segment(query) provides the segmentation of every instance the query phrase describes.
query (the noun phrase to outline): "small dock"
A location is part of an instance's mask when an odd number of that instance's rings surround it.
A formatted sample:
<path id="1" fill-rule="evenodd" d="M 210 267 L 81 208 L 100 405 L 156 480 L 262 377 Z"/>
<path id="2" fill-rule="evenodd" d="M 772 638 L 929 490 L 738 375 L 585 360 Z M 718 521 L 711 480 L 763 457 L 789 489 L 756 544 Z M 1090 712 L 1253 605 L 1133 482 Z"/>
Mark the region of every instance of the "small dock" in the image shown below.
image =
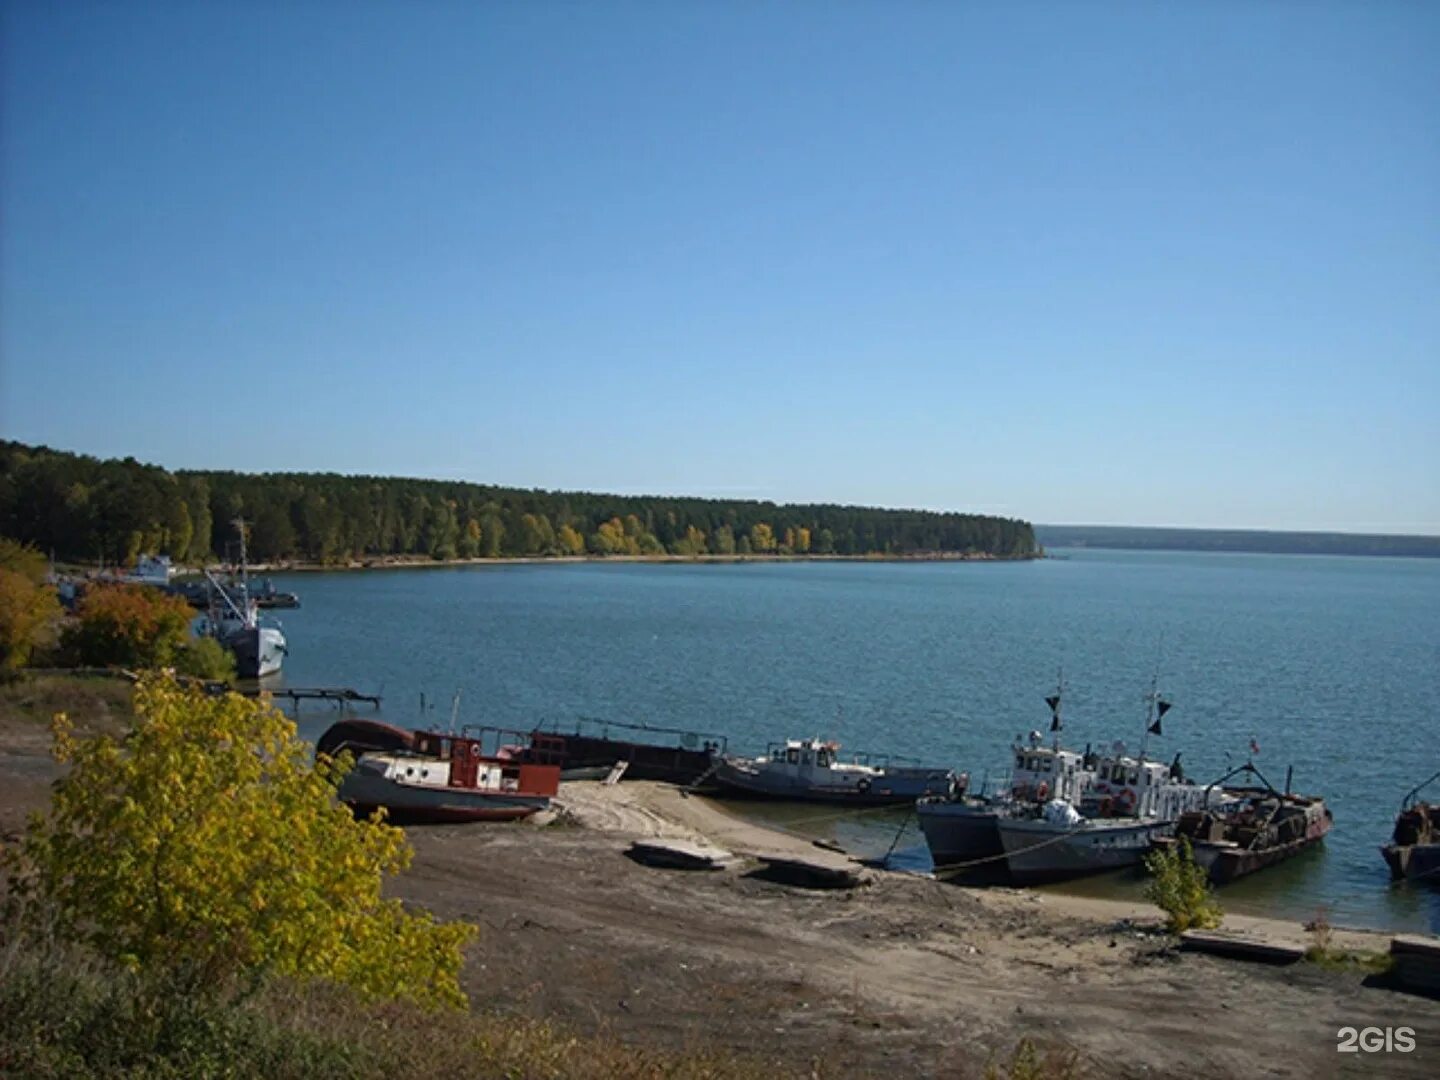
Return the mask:
<path id="1" fill-rule="evenodd" d="M 246 696 L 253 697 L 267 695 L 274 699 L 287 699 L 298 707 L 302 701 L 323 701 L 332 703 L 338 708 L 346 704 L 366 704 L 374 708 L 379 708 L 382 700 L 380 694 L 365 694 L 350 688 L 287 688 L 270 689 L 262 688 L 246 689 L 242 691 Z"/>

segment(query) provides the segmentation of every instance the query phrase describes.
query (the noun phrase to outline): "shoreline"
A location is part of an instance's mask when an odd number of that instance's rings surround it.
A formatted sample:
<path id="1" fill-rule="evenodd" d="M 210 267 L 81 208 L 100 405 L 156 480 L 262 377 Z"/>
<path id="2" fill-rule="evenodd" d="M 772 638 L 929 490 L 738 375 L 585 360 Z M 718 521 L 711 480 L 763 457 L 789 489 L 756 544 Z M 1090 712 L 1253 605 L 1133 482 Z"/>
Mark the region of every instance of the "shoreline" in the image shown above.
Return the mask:
<path id="1" fill-rule="evenodd" d="M 987 1062 L 1008 1060 L 1022 1039 L 1078 1062 L 1084 1074 L 1122 1077 L 1268 1075 L 1305 1079 L 1334 1073 L 1336 1029 L 1403 1024 L 1414 1029 L 1418 1053 L 1386 1059 L 1387 1075 L 1428 1077 L 1440 1042 L 1440 1002 L 1373 984 L 1361 970 L 1305 962 L 1278 968 L 1178 951 L 1149 905 L 1006 888 L 972 888 L 902 872 L 866 869 L 857 889 L 808 889 L 772 880 L 760 873 L 755 856 L 765 854 L 848 863 L 847 857 L 738 816 L 724 803 L 655 782 L 564 782 L 551 812 L 522 822 L 406 827 L 414 858 L 384 889 L 407 906 L 480 926 L 460 977 L 475 1012 L 527 1017 L 585 1034 L 604 1034 L 643 1051 L 765 1053 L 776 1076 L 945 1077 L 981 1075 Z M 0 695 L 0 836 L 16 836 L 30 813 L 44 807 L 61 768 L 49 756 L 48 712 L 65 708 L 83 731 L 125 729 L 128 689 L 102 683 L 16 689 Z M 658 869 L 627 857 L 632 841 L 649 837 L 709 841 L 739 858 L 722 870 Z M 1226 926 L 1304 945 L 1314 939 L 1296 922 L 1228 916 Z M 1332 945 L 1377 952 L 1389 935 L 1335 930 Z"/>
<path id="2" fill-rule="evenodd" d="M 900 555 L 886 554 L 854 555 L 826 554 L 774 554 L 632 555 L 546 555 L 461 558 L 438 560 L 423 556 L 380 556 L 329 563 L 300 560 L 249 564 L 248 571 L 253 574 L 306 573 L 497 566 L 605 564 L 705 565 L 716 564 L 818 562 L 851 563 L 936 563 L 940 562 L 999 563 L 1040 561 L 1048 557 L 1044 552 L 1026 555 L 1000 556 L 984 553 L 961 553 L 935 552 Z M 198 575 L 200 568 L 176 568 L 175 577 Z M 214 572 L 225 572 L 228 567 L 218 564 L 206 568 Z"/>

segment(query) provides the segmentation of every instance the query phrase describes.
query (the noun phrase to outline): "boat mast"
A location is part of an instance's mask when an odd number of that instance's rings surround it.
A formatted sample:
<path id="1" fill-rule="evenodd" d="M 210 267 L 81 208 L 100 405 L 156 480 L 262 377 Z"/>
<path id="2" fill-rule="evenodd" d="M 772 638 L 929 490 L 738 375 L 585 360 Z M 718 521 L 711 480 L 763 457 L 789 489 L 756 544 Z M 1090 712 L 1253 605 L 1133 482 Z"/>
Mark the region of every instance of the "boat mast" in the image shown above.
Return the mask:
<path id="1" fill-rule="evenodd" d="M 1154 724 L 1155 714 L 1158 698 L 1158 665 L 1152 676 L 1152 684 L 1150 692 L 1146 696 L 1147 706 L 1138 759 L 1140 763 L 1144 763 L 1148 738 Z"/>
<path id="2" fill-rule="evenodd" d="M 1060 733 L 1063 728 L 1062 709 L 1062 701 L 1064 688 L 1063 677 L 1063 663 L 1057 672 L 1057 685 L 1055 693 L 1046 699 L 1052 710 L 1051 732 L 1053 736 L 1052 749 L 1058 753 L 1060 746 Z"/>
<path id="3" fill-rule="evenodd" d="M 242 516 L 238 516 L 231 522 L 238 531 L 240 547 L 240 576 L 242 589 L 248 598 L 247 554 L 246 543 L 246 523 Z"/>

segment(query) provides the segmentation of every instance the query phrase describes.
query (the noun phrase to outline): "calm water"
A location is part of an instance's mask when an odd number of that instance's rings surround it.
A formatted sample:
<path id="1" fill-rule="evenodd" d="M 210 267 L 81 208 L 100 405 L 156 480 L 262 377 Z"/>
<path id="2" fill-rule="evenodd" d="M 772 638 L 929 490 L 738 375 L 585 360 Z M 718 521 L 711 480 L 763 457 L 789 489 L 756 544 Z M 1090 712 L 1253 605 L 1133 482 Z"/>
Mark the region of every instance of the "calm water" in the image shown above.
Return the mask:
<path id="1" fill-rule="evenodd" d="M 423 722 L 446 724 L 454 691 L 461 691 L 460 721 L 529 729 L 537 721 L 587 716 L 685 727 L 726 734 L 733 750 L 761 751 L 769 739 L 822 733 L 854 749 L 887 750 L 982 773 L 1003 768 L 1010 739 L 1049 722 L 1043 699 L 1064 664 L 1068 742 L 1138 745 L 1147 691 L 1158 660 L 1161 688 L 1177 703 L 1151 755 L 1182 753 L 1190 777 L 1204 781 L 1242 759 L 1252 735 L 1262 746 L 1258 764 L 1279 785 L 1292 764 L 1297 789 L 1326 795 L 1337 821 L 1325 847 L 1224 890 L 1234 908 L 1307 916 L 1324 903 L 1336 924 L 1440 928 L 1440 891 L 1392 885 L 1378 853 L 1404 791 L 1440 767 L 1436 693 L 1440 662 L 1440 561 L 1128 552 L 1071 551 L 1035 564 L 827 563 L 711 565 L 551 565 L 276 576 L 276 586 L 302 593 L 304 608 L 280 614 L 292 647 L 283 679 L 291 685 L 345 685 L 385 694 L 384 717 L 400 723 L 419 723 L 421 693 L 433 704 Z M 762 808 L 747 809 L 873 854 L 897 843 L 913 857 L 920 838 L 901 811 L 833 819 L 823 807 Z M 310 704 L 299 716 L 304 733 L 315 737 L 334 717 L 333 710 Z M 1068 886 L 1080 891 L 1126 894 L 1136 883 L 1108 878 Z"/>

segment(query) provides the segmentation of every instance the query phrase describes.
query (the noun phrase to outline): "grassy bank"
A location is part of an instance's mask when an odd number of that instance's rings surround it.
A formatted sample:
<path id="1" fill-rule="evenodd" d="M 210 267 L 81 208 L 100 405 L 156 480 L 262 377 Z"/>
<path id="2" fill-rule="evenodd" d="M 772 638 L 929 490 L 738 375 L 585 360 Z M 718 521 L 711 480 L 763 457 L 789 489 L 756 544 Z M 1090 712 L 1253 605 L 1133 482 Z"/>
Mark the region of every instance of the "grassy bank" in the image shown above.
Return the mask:
<path id="1" fill-rule="evenodd" d="M 683 1053 L 635 1048 L 607 1035 L 578 1035 L 542 1019 L 498 1014 L 436 1014 L 393 1003 L 375 1004 L 334 986 L 276 982 L 245 998 L 206 1000 L 170 993 L 129 973 L 105 966 L 73 949 L 43 949 L 9 943 L 0 959 L 0 1075 L 45 1078 L 264 1078 L 274 1080 L 335 1078 L 436 1080 L 462 1076 L 739 1080 L 784 1075 L 774 1064 L 697 1048 Z"/>
<path id="2" fill-rule="evenodd" d="M 103 674 L 57 673 L 35 674 L 22 671 L 13 677 L 0 682 L 0 727 L 8 736 L 33 731 L 48 740 L 49 725 L 55 713 L 64 712 L 75 722 L 80 732 L 116 733 L 129 727 L 134 721 L 132 681 Z"/>

